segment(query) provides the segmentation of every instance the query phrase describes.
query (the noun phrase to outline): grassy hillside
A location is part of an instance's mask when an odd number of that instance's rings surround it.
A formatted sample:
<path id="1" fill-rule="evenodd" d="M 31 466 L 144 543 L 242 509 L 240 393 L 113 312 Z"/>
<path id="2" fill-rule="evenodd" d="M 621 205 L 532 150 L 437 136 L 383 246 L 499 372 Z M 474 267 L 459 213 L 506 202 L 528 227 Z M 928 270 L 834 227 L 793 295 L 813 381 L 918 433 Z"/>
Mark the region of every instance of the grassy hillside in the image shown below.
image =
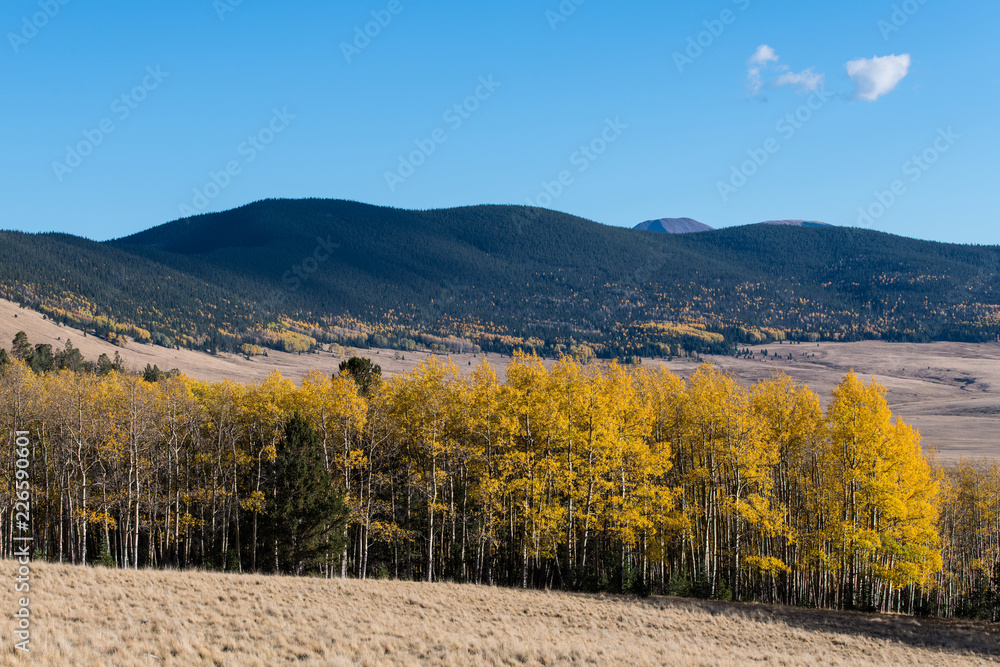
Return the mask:
<path id="1" fill-rule="evenodd" d="M 485 206 L 433 211 L 403 211 L 339 200 L 267 200 L 229 211 L 176 221 L 113 242 L 97 243 L 62 235 L 29 235 L 0 231 L 0 294 L 106 336 L 116 334 L 203 349 L 239 349 L 244 343 L 295 350 L 321 342 L 401 346 L 423 333 L 462 337 L 494 351 L 526 346 L 551 353 L 587 346 L 603 356 L 732 350 L 733 346 L 784 338 L 804 340 L 995 340 L 1000 333 L 999 249 L 918 241 L 872 231 L 845 228 L 756 225 L 695 234 L 670 235 L 611 227 L 543 209 L 511 206 Z"/>
<path id="2" fill-rule="evenodd" d="M 511 590 L 465 585 L 270 577 L 187 572 L 129 571 L 39 564 L 32 565 L 32 665 L 273 665 L 289 663 L 304 665 L 519 665 L 524 664 L 729 665 L 759 662 L 781 665 L 966 665 L 991 664 L 1000 658 L 996 629 L 984 624 L 661 598 L 649 599 Z M 22 664 L 9 648 L 0 655 L 0 665 Z M 5 561 L 4 570 L 12 573 L 16 565 Z"/>

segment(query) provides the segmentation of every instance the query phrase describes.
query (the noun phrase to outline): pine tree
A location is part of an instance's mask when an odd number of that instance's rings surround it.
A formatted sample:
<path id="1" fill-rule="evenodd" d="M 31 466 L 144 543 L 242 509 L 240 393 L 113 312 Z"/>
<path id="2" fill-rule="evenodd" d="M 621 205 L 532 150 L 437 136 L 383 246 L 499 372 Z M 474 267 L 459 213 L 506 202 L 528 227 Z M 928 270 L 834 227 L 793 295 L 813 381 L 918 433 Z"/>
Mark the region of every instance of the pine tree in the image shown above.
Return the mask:
<path id="1" fill-rule="evenodd" d="M 50 344 L 37 344 L 34 350 L 26 360 L 34 372 L 41 373 L 51 371 L 55 366 L 55 358 Z"/>
<path id="2" fill-rule="evenodd" d="M 163 374 L 158 367 L 159 366 L 147 364 L 143 373 L 143 377 L 146 382 L 154 383 L 159 381 L 163 378 Z"/>
<path id="3" fill-rule="evenodd" d="M 55 354 L 55 368 L 61 370 L 65 369 L 74 372 L 80 372 L 85 368 L 86 362 L 81 351 L 73 346 L 69 338 L 66 339 L 64 349 Z"/>
<path id="4" fill-rule="evenodd" d="M 348 360 L 343 362 L 339 365 L 339 370 L 342 376 L 349 377 L 355 381 L 359 388 L 361 395 L 367 397 L 371 392 L 373 388 L 381 382 L 381 368 L 378 364 L 373 364 L 370 359 L 361 357 L 352 357 Z"/>
<path id="5" fill-rule="evenodd" d="M 275 460 L 268 472 L 268 486 L 270 493 L 266 507 L 262 534 L 263 544 L 274 553 L 274 566 L 277 571 L 301 574 L 307 569 L 323 562 L 338 561 L 346 546 L 344 530 L 349 514 L 342 493 L 335 488 L 333 476 L 325 469 L 318 437 L 301 414 L 295 413 L 286 425 L 284 437 L 279 443 Z"/>
<path id="6" fill-rule="evenodd" d="M 14 358 L 24 361 L 27 361 L 32 355 L 33 349 L 24 331 L 19 331 L 15 336 L 12 342 L 12 354 Z"/>

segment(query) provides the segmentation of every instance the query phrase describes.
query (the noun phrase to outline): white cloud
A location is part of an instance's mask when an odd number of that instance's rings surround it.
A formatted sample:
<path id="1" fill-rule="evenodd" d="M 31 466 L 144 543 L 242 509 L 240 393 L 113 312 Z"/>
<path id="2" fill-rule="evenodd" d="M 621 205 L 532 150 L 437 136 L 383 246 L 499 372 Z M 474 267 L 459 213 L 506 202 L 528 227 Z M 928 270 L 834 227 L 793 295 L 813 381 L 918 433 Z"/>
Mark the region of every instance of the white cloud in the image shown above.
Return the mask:
<path id="1" fill-rule="evenodd" d="M 788 72 L 780 76 L 775 82 L 775 86 L 782 86 L 789 85 L 798 87 L 800 91 L 804 91 L 809 92 L 817 90 L 825 81 L 825 75 L 815 73 L 812 67 L 799 73 Z"/>
<path id="2" fill-rule="evenodd" d="M 759 67 L 753 67 L 748 70 L 748 84 L 751 96 L 756 96 L 760 92 L 762 85 L 762 80 Z"/>
<path id="3" fill-rule="evenodd" d="M 767 67 L 770 62 L 777 62 L 779 58 L 773 48 L 766 44 L 762 44 L 757 48 L 755 52 L 748 61 L 752 65 L 748 70 L 748 84 L 751 96 L 755 96 L 759 94 L 763 85 L 762 76 L 762 70 Z"/>
<path id="4" fill-rule="evenodd" d="M 759 95 L 764 86 L 764 75 L 766 71 L 771 70 L 782 74 L 768 83 L 769 87 L 796 86 L 800 92 L 809 92 L 817 90 L 825 81 L 825 75 L 814 73 L 813 67 L 798 73 L 791 72 L 786 65 L 777 65 L 780 59 L 775 50 L 767 44 L 761 44 L 749 59 L 748 78 L 748 86 L 751 97 Z"/>
<path id="5" fill-rule="evenodd" d="M 855 98 L 869 101 L 874 101 L 893 90 L 908 73 L 911 62 L 910 54 L 904 54 L 853 60 L 846 64 L 848 74 L 856 83 Z"/>
<path id="6" fill-rule="evenodd" d="M 773 48 L 766 44 L 761 44 L 750 59 L 750 62 L 757 65 L 766 66 L 768 62 L 777 62 L 779 58 Z"/>

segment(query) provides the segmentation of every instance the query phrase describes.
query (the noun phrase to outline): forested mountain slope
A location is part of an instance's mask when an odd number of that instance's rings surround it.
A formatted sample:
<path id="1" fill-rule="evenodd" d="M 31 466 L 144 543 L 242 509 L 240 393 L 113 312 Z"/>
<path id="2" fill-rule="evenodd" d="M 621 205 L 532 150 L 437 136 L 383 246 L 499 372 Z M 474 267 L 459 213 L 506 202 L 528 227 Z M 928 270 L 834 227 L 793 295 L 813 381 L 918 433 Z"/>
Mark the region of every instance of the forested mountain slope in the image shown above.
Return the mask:
<path id="1" fill-rule="evenodd" d="M 572 349 L 609 356 L 731 350 L 737 344 L 779 339 L 993 340 L 1000 334 L 1000 299 L 995 290 L 1000 264 L 1000 248 L 933 243 L 851 228 L 754 225 L 693 234 L 663 234 L 607 226 L 548 210 L 516 206 L 484 206 L 432 211 L 405 211 L 336 200 L 266 200 L 229 211 L 176 221 L 115 241 L 98 243 L 64 235 L 0 232 L 0 294 L 100 334 L 206 349 L 306 349 L 320 341 L 400 346 L 459 337 L 489 349 L 532 348 L 553 353 Z"/>

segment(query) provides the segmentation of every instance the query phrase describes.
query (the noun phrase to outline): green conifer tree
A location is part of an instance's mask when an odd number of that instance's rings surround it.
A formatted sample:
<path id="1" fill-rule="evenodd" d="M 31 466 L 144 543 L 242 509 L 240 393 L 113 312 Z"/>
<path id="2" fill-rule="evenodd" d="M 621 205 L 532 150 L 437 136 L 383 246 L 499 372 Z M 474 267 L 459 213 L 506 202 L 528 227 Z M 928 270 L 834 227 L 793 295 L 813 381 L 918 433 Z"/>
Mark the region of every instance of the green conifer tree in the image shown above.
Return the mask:
<path id="1" fill-rule="evenodd" d="M 343 494 L 335 487 L 333 475 L 324 467 L 319 439 L 305 418 L 297 413 L 286 423 L 284 437 L 278 445 L 276 458 L 270 467 L 267 481 L 269 490 L 261 536 L 261 548 L 272 552 L 275 571 L 300 575 L 308 569 L 324 562 L 338 562 L 346 546 L 345 528 L 349 513 Z"/>

